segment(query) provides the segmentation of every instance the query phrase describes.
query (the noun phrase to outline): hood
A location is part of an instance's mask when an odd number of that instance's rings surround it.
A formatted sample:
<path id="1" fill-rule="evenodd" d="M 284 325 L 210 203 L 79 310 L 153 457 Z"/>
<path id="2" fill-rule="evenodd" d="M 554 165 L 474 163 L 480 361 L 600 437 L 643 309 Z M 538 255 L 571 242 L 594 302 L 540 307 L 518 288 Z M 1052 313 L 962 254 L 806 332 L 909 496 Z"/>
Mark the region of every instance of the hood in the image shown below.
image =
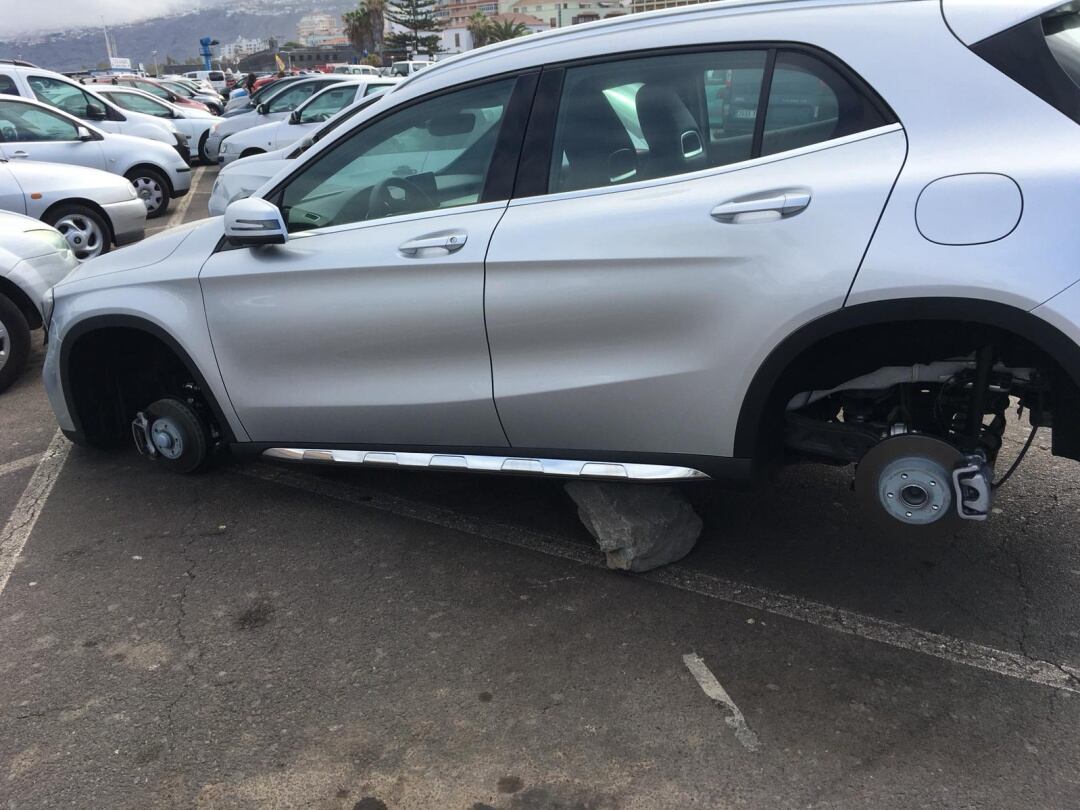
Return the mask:
<path id="1" fill-rule="evenodd" d="M 249 167 L 253 173 L 265 174 L 269 177 L 280 169 L 280 166 L 267 168 L 255 166 L 258 164 L 285 160 L 296 144 L 287 147 L 272 151 L 262 153 L 239 159 L 221 168 L 219 176 L 231 173 L 247 173 Z"/>
<path id="2" fill-rule="evenodd" d="M 83 263 L 58 286 L 65 286 L 69 284 L 104 275 L 136 270 L 160 263 L 170 257 L 191 234 L 197 230 L 211 226 L 221 230 L 220 220 L 212 219 L 181 225 L 162 232 L 121 250 L 113 251 Z M 191 275 L 197 275 L 201 266 L 201 262 L 192 262 Z"/>
<path id="3" fill-rule="evenodd" d="M 86 196 L 101 204 L 127 201 L 137 198 L 134 188 L 126 178 L 101 170 L 69 164 L 59 164 L 35 161 L 12 161 L 6 165 L 26 194 L 60 192 L 68 196 Z"/>
<path id="4" fill-rule="evenodd" d="M 30 217 L 5 211 L 0 211 L 0 257 L 4 257 L 0 262 L 1 272 L 9 270 L 19 261 L 59 253 L 67 253 L 70 259 L 74 258 L 61 234 L 50 226 Z"/>
<path id="5" fill-rule="evenodd" d="M 140 155 L 140 161 L 147 155 L 147 150 L 162 150 L 160 153 L 162 162 L 166 167 L 180 159 L 176 150 L 176 138 L 161 130 L 161 138 L 152 138 L 133 135 L 110 133 L 106 135 L 106 143 L 112 148 L 118 148 L 133 155 Z"/>

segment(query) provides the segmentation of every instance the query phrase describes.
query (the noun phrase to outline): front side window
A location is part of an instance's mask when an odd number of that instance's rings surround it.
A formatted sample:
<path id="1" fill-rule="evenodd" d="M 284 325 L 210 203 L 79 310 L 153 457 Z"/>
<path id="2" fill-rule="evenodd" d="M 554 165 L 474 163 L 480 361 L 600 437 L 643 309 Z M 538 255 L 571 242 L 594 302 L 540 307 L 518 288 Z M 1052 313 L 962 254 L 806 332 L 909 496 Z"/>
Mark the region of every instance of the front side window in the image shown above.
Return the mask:
<path id="1" fill-rule="evenodd" d="M 97 100 L 75 85 L 48 77 L 38 76 L 29 76 L 28 82 L 32 91 L 38 100 L 64 111 L 78 118 L 91 118 L 100 117 L 94 110 L 104 112 L 102 106 Z"/>
<path id="2" fill-rule="evenodd" d="M 310 101 L 302 110 L 300 114 L 300 123 L 304 124 L 324 122 L 354 100 L 356 91 L 356 87 L 350 83 L 339 87 L 326 90 Z"/>
<path id="3" fill-rule="evenodd" d="M 150 94 L 166 100 L 170 100 L 171 96 L 168 90 L 152 82 L 143 82 L 138 80 L 130 82 L 132 86 Z"/>
<path id="4" fill-rule="evenodd" d="M 880 107 L 824 61 L 800 51 L 771 50 L 762 48 L 634 58 L 566 69 L 556 122 L 547 190 L 552 193 L 602 187 L 672 176 L 736 163 L 833 139 L 890 123 Z M 764 121 L 759 106 L 765 98 Z"/>
<path id="5" fill-rule="evenodd" d="M 289 112 L 295 109 L 308 98 L 322 87 L 316 83 L 308 82 L 285 89 L 278 95 L 267 102 L 268 106 L 267 113 Z"/>
<path id="6" fill-rule="evenodd" d="M 413 104 L 360 129 L 289 179 L 281 198 L 282 211 L 291 232 L 376 219 L 389 216 L 451 208 L 479 202 L 495 148 L 498 132 L 515 80 L 509 79 L 441 95 Z"/>
<path id="7" fill-rule="evenodd" d="M 131 111 L 163 118 L 172 118 L 172 111 L 164 104 L 135 93 L 116 92 L 118 93 L 106 93 L 111 100 L 122 108 Z"/>
<path id="8" fill-rule="evenodd" d="M 20 95 L 15 81 L 9 75 L 0 74 L 0 94 Z"/>
<path id="9" fill-rule="evenodd" d="M 49 142 L 78 140 L 77 126 L 68 119 L 49 111 L 27 104 L 5 101 L 0 101 L 0 142 Z"/>

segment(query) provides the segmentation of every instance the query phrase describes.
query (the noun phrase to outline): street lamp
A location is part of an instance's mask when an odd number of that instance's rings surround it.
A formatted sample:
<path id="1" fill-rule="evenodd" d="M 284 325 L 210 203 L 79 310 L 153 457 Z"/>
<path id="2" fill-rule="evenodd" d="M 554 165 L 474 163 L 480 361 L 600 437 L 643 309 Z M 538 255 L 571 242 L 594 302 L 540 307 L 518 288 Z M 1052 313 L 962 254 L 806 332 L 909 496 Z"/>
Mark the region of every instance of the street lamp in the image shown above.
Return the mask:
<path id="1" fill-rule="evenodd" d="M 158 75 L 157 58 L 158 50 L 152 50 L 153 64 L 153 73 L 155 77 Z"/>

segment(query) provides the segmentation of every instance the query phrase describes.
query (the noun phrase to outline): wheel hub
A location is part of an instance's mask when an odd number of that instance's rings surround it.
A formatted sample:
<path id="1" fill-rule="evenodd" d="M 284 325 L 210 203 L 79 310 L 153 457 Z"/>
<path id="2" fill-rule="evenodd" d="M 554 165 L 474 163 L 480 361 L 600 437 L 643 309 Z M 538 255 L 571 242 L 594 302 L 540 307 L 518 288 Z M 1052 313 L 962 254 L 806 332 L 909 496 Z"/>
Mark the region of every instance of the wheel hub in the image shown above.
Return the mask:
<path id="1" fill-rule="evenodd" d="M 942 440 L 917 434 L 906 434 L 887 439 L 874 446 L 860 461 L 856 475 L 856 491 L 862 507 L 872 513 L 909 526 L 925 526 L 956 517 L 955 500 L 952 485 L 952 471 L 963 458 L 958 450 Z"/>
<path id="2" fill-rule="evenodd" d="M 153 422 L 150 431 L 150 437 L 154 447 L 159 454 L 168 459 L 175 460 L 182 455 L 184 447 L 182 432 L 177 424 L 167 417 L 160 417 Z"/>

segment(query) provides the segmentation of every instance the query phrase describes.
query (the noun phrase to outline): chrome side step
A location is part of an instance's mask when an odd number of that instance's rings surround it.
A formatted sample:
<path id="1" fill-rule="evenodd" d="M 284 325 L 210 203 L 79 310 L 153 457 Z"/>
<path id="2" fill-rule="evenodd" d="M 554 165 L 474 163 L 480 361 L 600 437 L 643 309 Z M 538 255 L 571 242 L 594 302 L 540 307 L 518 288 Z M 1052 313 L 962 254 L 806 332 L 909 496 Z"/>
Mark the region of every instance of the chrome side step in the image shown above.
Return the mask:
<path id="1" fill-rule="evenodd" d="M 269 448 L 261 454 L 267 458 L 298 462 L 316 462 L 355 465 L 387 466 L 400 468 L 499 473 L 530 474 L 546 476 L 619 480 L 659 481 L 664 480 L 708 480 L 708 475 L 698 470 L 686 467 L 648 464 L 494 456 L 352 450 L 283 448 Z"/>

